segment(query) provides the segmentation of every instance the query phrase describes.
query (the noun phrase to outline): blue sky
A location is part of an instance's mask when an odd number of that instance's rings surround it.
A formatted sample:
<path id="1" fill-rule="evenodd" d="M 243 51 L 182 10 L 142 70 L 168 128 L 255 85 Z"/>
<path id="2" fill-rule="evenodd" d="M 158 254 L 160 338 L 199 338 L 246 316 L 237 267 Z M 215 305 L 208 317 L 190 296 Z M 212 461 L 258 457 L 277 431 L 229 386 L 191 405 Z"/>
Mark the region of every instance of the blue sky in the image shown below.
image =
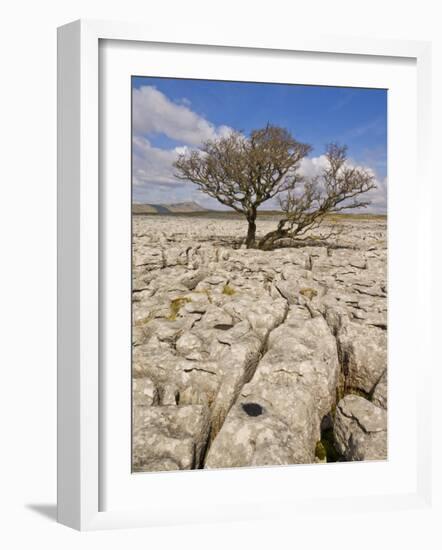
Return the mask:
<path id="1" fill-rule="evenodd" d="M 206 207 L 221 208 L 219 204 L 198 192 L 194 185 L 174 180 L 172 164 L 177 155 L 188 148 L 197 148 L 202 141 L 220 136 L 232 129 L 248 133 L 269 123 L 285 127 L 299 140 L 310 144 L 314 147 L 304 168 L 307 174 L 314 166 L 318 166 L 326 144 L 333 141 L 348 145 L 348 155 L 352 163 L 371 168 L 375 172 L 378 182 L 378 189 L 372 193 L 372 211 L 386 211 L 387 173 L 387 90 L 353 88 L 196 80 L 163 78 L 133 77 L 133 195 L 136 202 L 168 203 L 193 199 Z M 267 204 L 268 209 L 276 204 Z"/>

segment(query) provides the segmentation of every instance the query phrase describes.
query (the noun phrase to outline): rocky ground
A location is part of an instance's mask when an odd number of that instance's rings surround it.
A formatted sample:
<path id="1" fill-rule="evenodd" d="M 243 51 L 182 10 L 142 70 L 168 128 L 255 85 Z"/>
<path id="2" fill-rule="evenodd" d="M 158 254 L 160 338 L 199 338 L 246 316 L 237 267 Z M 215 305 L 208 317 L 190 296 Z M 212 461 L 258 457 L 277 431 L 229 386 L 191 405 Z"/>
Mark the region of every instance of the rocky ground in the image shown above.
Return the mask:
<path id="1" fill-rule="evenodd" d="M 238 219 L 154 215 L 133 217 L 133 471 L 147 471 L 291 464 L 349 460 L 378 460 L 387 458 L 387 352 L 386 219 L 328 221 L 323 230 L 326 234 L 334 222 L 342 231 L 325 245 L 313 240 L 303 247 L 279 249 L 269 252 L 236 248 L 234 243 L 246 233 L 245 221 Z M 258 232 L 262 234 L 276 227 L 274 220 L 259 221 Z"/>

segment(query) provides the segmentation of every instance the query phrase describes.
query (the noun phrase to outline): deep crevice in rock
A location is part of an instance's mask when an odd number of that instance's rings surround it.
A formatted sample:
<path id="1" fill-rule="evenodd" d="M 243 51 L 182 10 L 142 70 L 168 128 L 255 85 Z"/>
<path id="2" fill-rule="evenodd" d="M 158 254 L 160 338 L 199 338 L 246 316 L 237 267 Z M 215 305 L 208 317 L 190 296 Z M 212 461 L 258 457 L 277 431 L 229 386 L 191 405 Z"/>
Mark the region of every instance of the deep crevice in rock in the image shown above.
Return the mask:
<path id="1" fill-rule="evenodd" d="M 216 437 L 221 430 L 228 414 L 231 408 L 236 402 L 240 394 L 243 387 L 252 380 L 260 362 L 268 350 L 268 341 L 272 332 L 284 324 L 287 318 L 290 309 L 287 298 L 282 296 L 286 303 L 284 314 L 280 322 L 275 325 L 272 329 L 268 331 L 256 356 L 250 361 L 249 365 L 246 369 L 246 375 L 243 382 L 240 387 L 237 387 L 232 395 L 231 403 L 227 410 L 223 412 L 223 414 L 212 419 L 207 443 L 205 451 L 205 457 L 202 464 L 204 464 L 211 446 Z"/>

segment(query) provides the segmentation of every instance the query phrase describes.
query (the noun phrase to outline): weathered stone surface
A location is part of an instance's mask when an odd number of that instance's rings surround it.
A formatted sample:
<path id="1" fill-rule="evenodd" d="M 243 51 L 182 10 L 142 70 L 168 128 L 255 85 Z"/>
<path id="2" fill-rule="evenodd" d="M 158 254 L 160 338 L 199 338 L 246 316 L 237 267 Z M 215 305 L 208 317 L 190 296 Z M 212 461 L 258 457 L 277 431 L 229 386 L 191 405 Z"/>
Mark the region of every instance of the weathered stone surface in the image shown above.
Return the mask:
<path id="1" fill-rule="evenodd" d="M 206 311 L 201 319 L 201 324 L 199 325 L 203 328 L 217 328 L 227 330 L 233 327 L 234 323 L 232 318 L 226 311 L 215 305 L 210 304 Z"/>
<path id="2" fill-rule="evenodd" d="M 190 332 L 186 332 L 179 337 L 175 344 L 177 352 L 181 355 L 189 359 L 200 360 L 203 358 L 203 343 L 201 339 L 196 335 Z"/>
<path id="3" fill-rule="evenodd" d="M 296 436 L 287 425 L 274 411 L 272 405 L 260 397 L 249 396 L 238 400 L 230 411 L 220 432 L 212 444 L 206 463 L 205 468 L 221 468 L 248 466 L 290 464 L 295 463 Z M 300 448 L 299 457 L 304 462 L 308 462 L 312 458 L 309 448 Z M 253 412 L 253 407 L 258 408 L 258 413 Z M 247 412 L 251 407 L 252 412 Z"/>
<path id="4" fill-rule="evenodd" d="M 386 279 L 386 226 L 384 220 L 340 221 L 342 230 L 329 247 L 314 240 L 307 246 L 266 251 L 238 248 L 237 237 L 244 234 L 244 221 L 239 219 L 186 218 L 155 215 L 134 217 L 133 264 L 133 399 L 137 430 L 133 442 L 137 468 L 148 470 L 315 462 L 315 445 L 320 438 L 321 419 L 335 408 L 336 395 L 355 390 L 365 394 L 384 410 L 387 406 L 386 355 L 387 332 Z M 258 219 L 258 235 L 274 228 L 275 220 Z M 203 464 L 202 445 L 208 446 L 207 463 Z M 323 231 L 326 235 L 330 229 L 325 222 Z"/>
<path id="5" fill-rule="evenodd" d="M 157 404 L 159 400 L 159 395 L 158 390 L 151 380 L 147 378 L 134 378 L 132 384 L 133 399 L 133 403 L 134 409 L 140 406 L 151 406 Z"/>
<path id="6" fill-rule="evenodd" d="M 284 464 L 313 462 L 315 443 L 320 437 L 320 423 L 322 418 L 330 409 L 334 401 L 339 368 L 336 351 L 336 343 L 325 320 L 321 317 L 312 318 L 306 309 L 299 307 L 290 311 L 284 324 L 269 334 L 268 350 L 260 362 L 252 381 L 244 386 L 234 406 L 229 413 L 209 452 L 206 463 L 207 468 L 243 466 L 262 464 Z"/>
<path id="7" fill-rule="evenodd" d="M 340 453 L 348 460 L 383 460 L 387 458 L 387 415 L 386 411 L 360 396 L 348 395 L 337 404 L 334 426 L 334 433 L 336 445 Z"/>
<path id="8" fill-rule="evenodd" d="M 368 394 L 372 391 L 387 367 L 387 338 L 386 331 L 380 328 L 365 324 L 347 321 L 342 323 L 337 336 L 338 344 L 347 385 L 350 388 L 362 390 Z"/>
<path id="9" fill-rule="evenodd" d="M 173 406 L 136 407 L 134 415 L 133 434 L 133 470 L 138 471 L 155 471 L 177 469 L 189 469 L 198 467 L 207 441 L 209 426 L 208 408 L 201 405 Z"/>
<path id="10" fill-rule="evenodd" d="M 388 404 L 388 393 L 387 370 L 385 370 L 375 387 L 372 396 L 371 400 L 375 405 L 387 410 Z"/>

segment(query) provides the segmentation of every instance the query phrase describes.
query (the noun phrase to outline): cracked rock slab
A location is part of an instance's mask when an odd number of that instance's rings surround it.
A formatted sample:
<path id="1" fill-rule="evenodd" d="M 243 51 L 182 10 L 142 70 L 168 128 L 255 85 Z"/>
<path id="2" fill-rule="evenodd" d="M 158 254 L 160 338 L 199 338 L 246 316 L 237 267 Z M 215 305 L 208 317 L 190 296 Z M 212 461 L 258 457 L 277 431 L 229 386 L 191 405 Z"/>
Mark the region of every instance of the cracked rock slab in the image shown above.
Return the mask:
<path id="1" fill-rule="evenodd" d="M 321 317 L 312 318 L 306 309 L 299 307 L 290 311 L 285 322 L 271 333 L 268 340 L 268 349 L 258 366 L 252 381 L 245 385 L 211 446 L 205 464 L 207 468 L 250 466 L 261 464 L 289 464 L 314 462 L 314 445 L 320 438 L 320 425 L 322 417 L 330 410 L 334 399 L 339 368 L 335 341 L 325 320 Z"/>
<path id="2" fill-rule="evenodd" d="M 387 367 L 387 336 L 386 331 L 380 328 L 365 324 L 347 321 L 342 324 L 337 337 L 345 376 L 348 387 L 361 390 L 368 394 L 372 392 L 375 386 Z"/>
<path id="3" fill-rule="evenodd" d="M 134 378 L 132 382 L 133 402 L 134 409 L 141 406 L 151 406 L 157 404 L 159 400 L 159 395 L 158 390 L 154 383 L 148 378 L 144 377 L 142 378 Z"/>
<path id="4" fill-rule="evenodd" d="M 334 434 L 336 447 L 346 460 L 385 460 L 387 456 L 387 412 L 364 398 L 356 395 L 347 395 L 337 405 L 334 423 Z"/>
<path id="5" fill-rule="evenodd" d="M 388 409 L 388 387 L 387 383 L 388 374 L 387 376 L 387 369 L 382 375 L 380 379 L 377 383 L 375 387 L 372 395 L 371 400 L 375 405 L 380 407 L 384 409 Z"/>
<path id="6" fill-rule="evenodd" d="M 209 419 L 207 407 L 200 405 L 137 407 L 134 414 L 133 433 L 133 471 L 157 471 L 179 469 L 193 469 L 199 465 L 207 441 L 209 429 Z"/>
<path id="7" fill-rule="evenodd" d="M 135 469 L 150 471 L 203 467 L 203 454 L 207 456 L 206 467 L 216 467 L 314 462 L 316 444 L 320 437 L 321 419 L 335 408 L 336 393 L 355 390 L 370 396 L 375 410 L 387 408 L 386 353 L 387 342 L 386 223 L 381 219 L 339 222 L 343 231 L 330 243 L 310 241 L 308 245 L 264 251 L 239 247 L 238 239 L 245 231 L 244 220 L 155 215 L 133 217 L 133 317 L 132 346 Z M 274 229 L 275 219 L 258 219 L 258 235 Z"/>

